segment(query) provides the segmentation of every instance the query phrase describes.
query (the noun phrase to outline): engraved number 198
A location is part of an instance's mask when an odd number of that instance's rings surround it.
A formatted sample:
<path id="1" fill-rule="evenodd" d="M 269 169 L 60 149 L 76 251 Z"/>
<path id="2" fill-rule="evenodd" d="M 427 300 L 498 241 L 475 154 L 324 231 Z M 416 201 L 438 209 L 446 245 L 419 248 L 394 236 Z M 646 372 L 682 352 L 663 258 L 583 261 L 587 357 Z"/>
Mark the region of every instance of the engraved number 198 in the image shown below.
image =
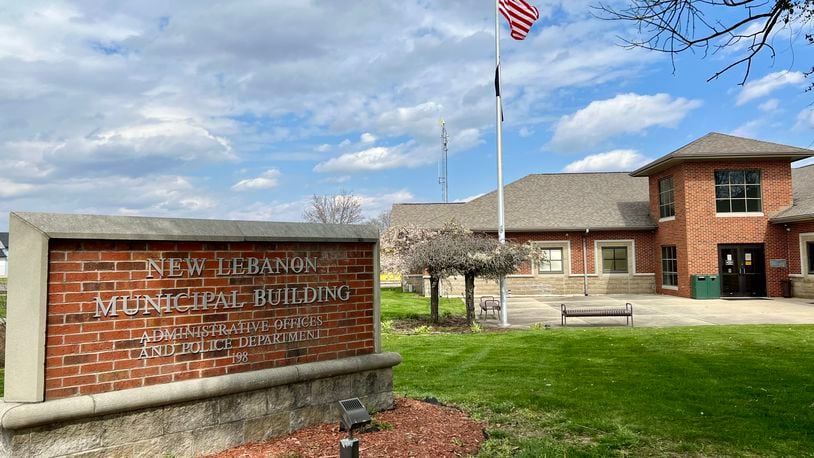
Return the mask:
<path id="1" fill-rule="evenodd" d="M 238 352 L 233 355 L 233 363 L 243 363 L 248 362 L 248 353 L 246 352 Z"/>

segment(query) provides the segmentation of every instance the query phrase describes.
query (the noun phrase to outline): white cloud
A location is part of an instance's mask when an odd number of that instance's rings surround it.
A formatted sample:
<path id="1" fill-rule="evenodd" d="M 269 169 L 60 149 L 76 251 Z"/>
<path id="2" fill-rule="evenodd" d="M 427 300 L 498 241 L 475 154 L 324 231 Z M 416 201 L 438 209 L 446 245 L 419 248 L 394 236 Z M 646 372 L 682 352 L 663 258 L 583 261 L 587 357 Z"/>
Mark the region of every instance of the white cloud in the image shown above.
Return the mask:
<path id="1" fill-rule="evenodd" d="M 776 98 L 772 98 L 759 105 L 759 110 L 766 112 L 770 112 L 774 111 L 778 109 L 780 105 L 780 101 Z"/>
<path id="2" fill-rule="evenodd" d="M 617 135 L 639 133 L 652 126 L 674 127 L 691 111 L 701 106 L 702 101 L 676 98 L 664 93 L 653 95 L 643 95 L 629 93 L 619 95 L 610 99 L 595 101 L 571 115 L 562 116 L 556 125 L 554 135 L 548 145 L 551 149 L 565 151 L 579 151 L 596 146 Z"/>
<path id="3" fill-rule="evenodd" d="M 738 95 L 736 105 L 740 106 L 750 101 L 767 95 L 784 86 L 801 84 L 806 79 L 802 72 L 791 72 L 787 70 L 771 73 L 758 80 L 747 82 Z"/>
<path id="4" fill-rule="evenodd" d="M 433 101 L 429 101 L 413 106 L 403 107 L 399 107 L 381 114 L 378 121 L 381 128 L 386 132 L 397 135 L 406 131 L 431 133 L 435 135 L 440 132 L 440 127 L 438 127 L 438 122 L 443 106 L 438 103 Z"/>
<path id="5" fill-rule="evenodd" d="M 742 124 L 728 133 L 732 134 L 731 135 L 750 138 L 758 138 L 760 129 L 766 126 L 767 124 L 766 120 L 762 119 L 755 119 Z"/>
<path id="6" fill-rule="evenodd" d="M 263 189 L 269 189 L 278 186 L 281 173 L 278 169 L 269 169 L 261 174 L 260 176 L 253 178 L 241 180 L 232 186 L 232 190 L 239 191 L 247 191 Z"/>
<path id="7" fill-rule="evenodd" d="M 800 129 L 814 129 L 814 108 L 806 108 L 798 113 L 795 128 Z"/>
<path id="8" fill-rule="evenodd" d="M 26 183 L 21 183 L 9 180 L 0 177 L 0 197 L 4 198 L 16 196 L 32 191 L 35 187 L 31 185 Z"/>
<path id="9" fill-rule="evenodd" d="M 565 166 L 563 172 L 583 172 L 606 171 L 631 171 L 651 161 L 651 159 L 644 156 L 635 150 L 629 149 L 620 149 L 587 156 L 580 160 L 572 162 Z"/>
<path id="10" fill-rule="evenodd" d="M 405 166 L 410 166 L 411 159 L 407 145 L 403 144 L 392 147 L 375 147 L 356 152 L 343 154 L 339 156 L 320 163 L 315 166 L 313 170 L 320 173 L 331 172 L 346 172 L 373 171 L 389 169 Z"/>
<path id="11" fill-rule="evenodd" d="M 310 196 L 286 202 L 275 201 L 270 203 L 264 202 L 256 202 L 241 208 L 232 210 L 227 214 L 230 219 L 248 220 L 277 221 L 301 221 L 303 211 L 309 204 Z M 354 194 L 361 204 L 363 214 L 367 217 L 373 217 L 391 208 L 393 203 L 408 202 L 414 200 L 413 194 L 405 188 L 397 191 L 372 194 Z"/>
<path id="12" fill-rule="evenodd" d="M 320 181 L 324 183 L 339 184 L 345 183 L 349 181 L 352 177 L 349 175 L 341 175 L 339 176 L 335 176 L 327 177 L 321 180 Z"/>
<path id="13" fill-rule="evenodd" d="M 405 188 L 394 192 L 372 195 L 356 195 L 361 202 L 363 214 L 369 217 L 374 217 L 382 212 L 390 209 L 394 203 L 402 203 L 414 200 L 413 194 Z"/>
<path id="14" fill-rule="evenodd" d="M 463 151 L 482 143 L 484 143 L 480 136 L 480 131 L 477 129 L 466 129 L 454 133 L 449 140 L 448 146 L 451 152 Z"/>
<path id="15" fill-rule="evenodd" d="M 304 198 L 289 202 L 281 202 L 277 201 L 269 202 L 257 202 L 235 209 L 229 211 L 228 215 L 229 219 L 259 221 L 302 221 L 302 213 L 308 204 L 308 199 Z"/>
<path id="16" fill-rule="evenodd" d="M 0 229 L 10 208 L 202 217 L 228 215 L 234 208 L 249 208 L 256 193 L 229 192 L 237 183 L 227 177 L 248 177 L 242 187 L 270 185 L 274 178 L 257 176 L 271 159 L 298 174 L 315 162 L 321 171 L 381 170 L 434 164 L 438 158 L 439 117 L 443 116 L 450 131 L 450 154 L 459 154 L 481 143 L 494 129 L 493 66 L 493 23 L 479 0 L 432 2 L 410 0 L 400 2 L 228 2 L 210 9 L 193 2 L 164 2 L 159 9 L 151 2 L 121 2 L 108 9 L 80 3 L 45 5 L 39 2 L 6 2 L 0 20 L 0 103 L 0 146 L 7 197 L 0 202 Z M 521 47 L 506 41 L 503 89 L 508 128 L 534 127 L 550 121 L 538 115 L 541 106 L 550 112 L 558 92 L 606 90 L 610 82 L 632 82 L 655 55 L 616 47 L 617 24 L 591 19 L 586 1 L 553 0 L 540 7 L 551 22 L 535 28 Z M 278 187 L 256 209 L 278 219 L 299 218 L 301 210 L 283 206 L 299 197 L 293 193 L 327 192 L 333 185 L 318 178 L 296 187 Z M 235 175 L 234 168 L 257 170 Z"/>
<path id="17" fill-rule="evenodd" d="M 520 137 L 525 138 L 529 137 L 534 134 L 534 130 L 526 126 L 524 126 L 519 129 L 518 134 Z"/>

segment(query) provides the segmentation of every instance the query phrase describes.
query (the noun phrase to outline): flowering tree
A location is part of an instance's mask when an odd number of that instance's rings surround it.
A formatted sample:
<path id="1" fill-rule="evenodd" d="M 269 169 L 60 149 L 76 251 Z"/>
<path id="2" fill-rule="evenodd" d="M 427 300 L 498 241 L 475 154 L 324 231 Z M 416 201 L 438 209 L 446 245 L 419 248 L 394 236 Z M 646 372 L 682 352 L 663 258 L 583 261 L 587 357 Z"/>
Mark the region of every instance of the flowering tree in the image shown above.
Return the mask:
<path id="1" fill-rule="evenodd" d="M 448 234 L 440 233 L 414 246 L 406 257 L 406 261 L 410 271 L 426 271 L 430 277 L 430 313 L 432 322 L 438 322 L 439 318 L 438 304 L 439 300 L 439 284 L 440 280 L 456 273 L 456 262 L 460 255 L 458 237 Z"/>
<path id="2" fill-rule="evenodd" d="M 430 304 L 431 320 L 436 323 L 439 318 L 438 310 L 440 281 L 452 275 L 463 275 L 465 282 L 465 297 L 467 320 L 470 324 L 474 322 L 474 281 L 476 277 L 496 279 L 514 272 L 522 262 L 539 257 L 538 251 L 532 249 L 530 244 L 522 245 L 510 242 L 501 245 L 496 238 L 472 233 L 454 220 L 447 223 L 441 230 L 422 228 L 414 225 L 392 226 L 381 235 L 381 264 L 384 271 L 408 273 L 425 272 L 430 276 Z"/>
<path id="3" fill-rule="evenodd" d="M 464 277 L 465 289 L 465 298 L 467 321 L 470 325 L 474 322 L 475 307 L 474 302 L 474 287 L 475 278 L 479 277 L 496 280 L 504 276 L 515 272 L 520 264 L 527 260 L 538 257 L 538 251 L 533 249 L 529 243 L 523 245 L 511 242 L 501 243 L 494 238 L 478 235 L 465 235 L 453 237 L 454 249 L 447 251 L 453 265 L 452 270 Z"/>
<path id="4" fill-rule="evenodd" d="M 471 233 L 456 221 L 452 220 L 441 229 L 430 229 L 411 224 L 398 226 L 391 226 L 381 233 L 380 238 L 381 270 L 390 272 L 412 273 L 409 256 L 415 246 L 423 242 L 428 241 L 440 235 L 463 234 Z"/>

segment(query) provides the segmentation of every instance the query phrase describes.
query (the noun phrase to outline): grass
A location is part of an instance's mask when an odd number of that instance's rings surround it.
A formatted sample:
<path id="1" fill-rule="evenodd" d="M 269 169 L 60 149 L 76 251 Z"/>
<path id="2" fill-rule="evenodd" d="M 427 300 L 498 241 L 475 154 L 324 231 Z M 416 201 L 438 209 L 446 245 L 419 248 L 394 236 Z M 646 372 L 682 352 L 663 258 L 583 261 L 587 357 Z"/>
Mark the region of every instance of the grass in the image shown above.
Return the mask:
<path id="1" fill-rule="evenodd" d="M 814 456 L 814 351 L 814 326 L 711 326 L 668 328 L 577 328 L 468 334 L 383 335 L 384 350 L 401 352 L 405 362 L 395 368 L 395 388 L 400 394 L 416 398 L 430 396 L 458 405 L 490 424 L 481 456 L 793 456 Z M 383 301 L 383 310 L 391 304 Z"/>
<path id="2" fill-rule="evenodd" d="M 383 288 L 381 291 L 381 317 L 382 321 L 400 320 L 420 320 L 427 319 L 430 313 L 429 302 L 429 298 L 425 298 L 411 293 L 402 293 L 400 288 Z M 463 301 L 459 298 L 449 298 L 441 297 L 439 301 L 439 314 L 443 316 L 461 316 L 465 315 L 465 307 Z"/>
<path id="3" fill-rule="evenodd" d="M 6 309 L 7 299 L 6 292 L 2 292 L 0 295 L 0 318 L 6 318 Z M 7 277 L 0 277 L 0 285 L 7 285 Z"/>

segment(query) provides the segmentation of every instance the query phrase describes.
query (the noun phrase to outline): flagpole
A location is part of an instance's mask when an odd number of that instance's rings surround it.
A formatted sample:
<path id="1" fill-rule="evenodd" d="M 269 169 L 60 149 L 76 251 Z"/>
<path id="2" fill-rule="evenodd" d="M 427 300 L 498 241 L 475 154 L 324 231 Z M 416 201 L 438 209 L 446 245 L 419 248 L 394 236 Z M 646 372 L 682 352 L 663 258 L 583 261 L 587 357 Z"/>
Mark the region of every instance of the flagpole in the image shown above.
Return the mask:
<path id="1" fill-rule="evenodd" d="M 496 51 L 495 55 L 496 59 L 496 115 L 497 171 L 498 227 L 498 239 L 501 244 L 505 244 L 504 198 L 503 187 L 502 143 L 502 110 L 501 97 L 499 89 L 500 81 L 500 36 L 499 11 L 498 0 L 495 0 L 495 45 Z M 500 289 L 500 326 L 505 327 L 509 327 L 508 318 L 507 295 L 506 280 L 505 276 L 501 276 L 499 281 Z"/>

